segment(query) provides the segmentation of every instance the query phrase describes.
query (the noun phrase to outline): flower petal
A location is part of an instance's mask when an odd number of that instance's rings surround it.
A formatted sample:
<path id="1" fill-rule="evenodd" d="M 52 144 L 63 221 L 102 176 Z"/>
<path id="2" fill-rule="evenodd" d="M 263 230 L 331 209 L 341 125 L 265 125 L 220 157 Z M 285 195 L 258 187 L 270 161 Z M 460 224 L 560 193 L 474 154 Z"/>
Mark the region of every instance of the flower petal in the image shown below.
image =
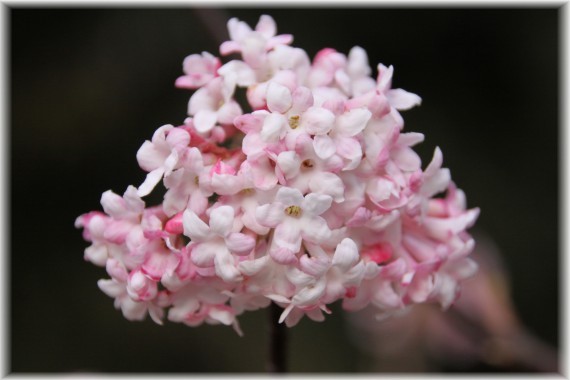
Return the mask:
<path id="1" fill-rule="evenodd" d="M 280 153 L 277 158 L 277 164 L 283 173 L 286 179 L 290 179 L 295 177 L 299 174 L 301 163 L 299 156 L 293 151 L 286 151 Z"/>
<path id="2" fill-rule="evenodd" d="M 357 245 L 353 240 L 349 238 L 344 238 L 341 242 L 337 247 L 332 261 L 332 265 L 338 266 L 341 270 L 346 271 L 352 267 L 358 262 L 360 258 Z"/>
<path id="3" fill-rule="evenodd" d="M 204 243 L 200 243 L 193 246 L 191 253 L 191 261 L 196 265 L 200 267 L 210 267 L 214 265 L 214 260 L 219 250 L 220 246 L 217 244 Z"/>
<path id="4" fill-rule="evenodd" d="M 238 281 L 242 278 L 241 274 L 236 267 L 235 260 L 231 253 L 226 249 L 219 249 L 216 254 L 214 259 L 216 271 L 216 274 L 225 281 L 229 282 L 233 282 Z"/>
<path id="5" fill-rule="evenodd" d="M 228 236 L 231 232 L 233 226 L 235 214 L 234 208 L 228 205 L 224 205 L 216 208 L 211 211 L 209 225 L 210 223 L 210 229 L 212 232 L 224 237 Z"/>
<path id="6" fill-rule="evenodd" d="M 278 191 L 275 198 L 276 201 L 287 207 L 290 206 L 301 206 L 304 200 L 302 193 L 298 189 L 294 188 L 285 187 L 281 187 Z"/>
<path id="7" fill-rule="evenodd" d="M 273 203 L 271 204 L 267 204 L 257 207 L 255 213 L 255 217 L 258 223 L 263 226 L 273 228 L 277 226 L 284 219 L 285 215 L 283 205 L 279 203 Z"/>
<path id="8" fill-rule="evenodd" d="M 162 178 L 165 172 L 164 168 L 160 167 L 160 168 L 154 170 L 148 173 L 146 177 L 144 182 L 139 186 L 137 193 L 138 197 L 143 197 L 149 194 L 156 186 Z"/>
<path id="9" fill-rule="evenodd" d="M 328 195 L 315 193 L 309 193 L 304 199 L 301 205 L 302 210 L 306 211 L 312 215 L 319 215 L 329 209 L 332 203 L 332 197 Z"/>
<path id="10" fill-rule="evenodd" d="M 294 221 L 288 223 L 284 222 L 280 224 L 275 228 L 272 245 L 270 249 L 270 253 L 275 252 L 279 249 L 284 249 L 293 254 L 293 255 L 300 251 L 301 243 L 301 232 L 299 224 Z M 280 253 L 284 254 L 283 252 Z"/>
<path id="11" fill-rule="evenodd" d="M 210 233 L 210 227 L 203 221 L 191 210 L 186 210 L 183 214 L 184 235 L 190 237 L 192 241 L 200 242 L 205 241 L 209 237 Z"/>
<path id="12" fill-rule="evenodd" d="M 302 236 L 304 240 L 314 243 L 323 243 L 331 237 L 332 233 L 325 220 L 322 217 L 317 216 L 310 218 L 307 222 L 303 224 Z"/>
<path id="13" fill-rule="evenodd" d="M 209 132 L 213 128 L 216 123 L 217 119 L 217 113 L 213 111 L 207 110 L 199 110 L 194 116 L 193 122 L 196 129 L 199 133 L 205 133 Z"/>
<path id="14" fill-rule="evenodd" d="M 313 145 L 315 152 L 320 159 L 326 159 L 330 157 L 337 152 L 337 148 L 335 143 L 328 135 L 324 134 L 325 135 L 318 135 L 314 137 L 313 141 Z"/>
<path id="15" fill-rule="evenodd" d="M 268 109 L 272 112 L 277 112 L 283 114 L 292 107 L 292 95 L 290 90 L 286 87 L 276 82 L 273 81 L 268 84 L 266 97 L 267 99 L 267 105 Z"/>
<path id="16" fill-rule="evenodd" d="M 336 118 L 337 129 L 340 134 L 344 136 L 354 136 L 361 132 L 366 126 L 372 115 L 368 109 L 364 108 L 358 108 L 348 111 Z"/>
<path id="17" fill-rule="evenodd" d="M 247 255 L 252 251 L 255 246 L 256 241 L 254 237 L 241 233 L 231 233 L 225 240 L 228 249 L 233 253 L 237 255 Z"/>
<path id="18" fill-rule="evenodd" d="M 408 92 L 402 89 L 393 89 L 388 91 L 386 95 L 388 99 L 391 106 L 399 110 L 408 110 L 412 108 L 417 105 L 421 105 L 422 99 L 418 95 Z"/>
<path id="19" fill-rule="evenodd" d="M 334 124 L 335 120 L 335 115 L 330 111 L 324 108 L 318 107 L 311 107 L 306 111 L 304 112 L 301 118 L 300 126 L 306 130 L 309 134 L 314 135 L 322 135 L 328 133 L 332 128 Z"/>
<path id="20" fill-rule="evenodd" d="M 321 172 L 311 178 L 309 182 L 309 187 L 311 192 L 329 196 L 337 203 L 345 201 L 344 195 L 345 187 L 343 181 L 336 175 L 332 173 L 328 172 Z"/>

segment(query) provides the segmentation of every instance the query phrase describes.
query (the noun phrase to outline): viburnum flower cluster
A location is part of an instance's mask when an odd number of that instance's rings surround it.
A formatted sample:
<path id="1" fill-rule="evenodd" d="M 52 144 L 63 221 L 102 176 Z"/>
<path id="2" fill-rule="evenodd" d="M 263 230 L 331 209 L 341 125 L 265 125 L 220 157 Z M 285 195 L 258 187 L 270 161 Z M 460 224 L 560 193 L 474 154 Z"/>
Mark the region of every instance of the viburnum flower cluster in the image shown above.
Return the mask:
<path id="1" fill-rule="evenodd" d="M 420 96 L 392 87 L 393 68 L 379 64 L 374 80 L 365 50 L 356 46 L 346 55 L 330 48 L 322 49 L 311 61 L 304 50 L 291 46 L 292 35 L 277 35 L 273 18 L 263 15 L 254 30 L 242 21 L 231 19 L 228 24 L 230 40 L 220 45 L 220 55 L 236 57 L 226 62 L 207 52 L 188 56 L 183 62 L 183 75 L 174 82 L 178 88 L 193 90 L 188 107 L 188 117 L 180 126 L 162 125 L 137 153 L 138 165 L 149 174 L 139 187 L 129 186 L 122 196 L 107 190 L 100 199 L 104 212 L 94 211 L 80 216 L 76 222 L 91 245 L 85 250 L 85 259 L 105 268 L 110 278 L 97 283 L 129 320 L 143 320 L 147 314 L 159 325 L 164 318 L 194 326 L 205 323 L 231 325 L 241 334 L 236 317 L 248 310 L 255 310 L 275 303 L 284 309 L 279 321 L 293 327 L 304 315 L 321 322 L 331 303 L 341 300 L 343 309 L 354 311 L 372 305 L 385 316 L 419 303 L 438 302 L 446 309 L 458 297 L 461 281 L 475 273 L 476 265 L 468 256 L 475 243 L 466 231 L 477 219 L 479 209 L 466 209 L 465 194 L 452 183 L 448 169 L 442 167 L 442 155 L 438 147 L 425 171 L 412 147 L 425 139 L 421 133 L 403 132 L 404 122 L 399 112 L 421 104 Z M 162 182 L 166 191 L 162 204 L 147 208 L 143 199 Z M 246 111 L 235 98 L 240 96 L 248 100 Z"/>

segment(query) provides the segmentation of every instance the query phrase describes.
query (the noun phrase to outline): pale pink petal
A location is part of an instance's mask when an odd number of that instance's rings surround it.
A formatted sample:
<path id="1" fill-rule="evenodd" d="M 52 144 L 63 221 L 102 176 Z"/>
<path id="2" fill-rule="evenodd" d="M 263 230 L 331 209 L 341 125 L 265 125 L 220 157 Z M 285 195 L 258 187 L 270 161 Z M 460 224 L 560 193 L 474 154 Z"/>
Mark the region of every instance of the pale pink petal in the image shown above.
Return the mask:
<path id="1" fill-rule="evenodd" d="M 294 254 L 300 251 L 301 243 L 301 227 L 296 221 L 292 221 L 288 223 L 285 221 L 276 227 L 274 231 L 273 242 L 271 249 L 271 251 L 274 251 L 274 248 L 284 249 Z"/>
<path id="2" fill-rule="evenodd" d="M 334 124 L 335 120 L 335 115 L 330 111 L 324 108 L 318 107 L 311 107 L 302 114 L 301 120 L 300 127 L 304 128 L 309 134 L 314 135 L 322 135 L 328 133 L 332 128 Z"/>
<path id="3" fill-rule="evenodd" d="M 405 147 L 397 147 L 391 150 L 391 157 L 395 163 L 401 170 L 413 172 L 419 170 L 421 167 L 421 160 L 419 156 L 412 149 Z"/>
<path id="4" fill-rule="evenodd" d="M 378 74 L 377 87 L 380 92 L 385 92 L 390 89 L 394 69 L 392 65 L 388 67 L 380 63 L 377 67 Z"/>
<path id="5" fill-rule="evenodd" d="M 337 147 L 335 143 L 329 136 L 325 134 L 326 135 L 318 135 L 314 137 L 313 141 L 313 145 L 315 152 L 320 159 L 327 159 L 337 152 Z"/>
<path id="6" fill-rule="evenodd" d="M 131 222 L 120 220 L 113 220 L 109 223 L 109 227 L 105 231 L 103 235 L 104 239 L 115 244 L 123 244 L 128 235 L 130 234 L 133 229 L 133 225 Z"/>
<path id="7" fill-rule="evenodd" d="M 268 109 L 272 112 L 277 112 L 282 114 L 291 108 L 292 104 L 292 95 L 290 90 L 286 87 L 276 82 L 273 81 L 268 84 L 266 97 Z"/>
<path id="8" fill-rule="evenodd" d="M 238 281 L 242 278 L 241 273 L 237 270 L 234 257 L 231 254 L 227 249 L 219 249 L 215 256 L 214 263 L 215 261 L 216 274 L 225 281 L 229 282 L 233 282 Z"/>
<path id="9" fill-rule="evenodd" d="M 159 281 L 166 272 L 168 271 L 172 272 L 175 267 L 177 266 L 180 261 L 179 257 L 173 253 L 167 252 L 157 253 L 159 252 L 155 252 L 147 256 L 147 258 L 141 268 L 142 272 L 148 276 L 155 281 Z"/>
<path id="10" fill-rule="evenodd" d="M 276 47 L 280 45 L 286 45 L 290 44 L 293 40 L 293 36 L 289 34 L 282 34 L 271 38 L 267 43 L 266 49 L 270 49 Z"/>
<path id="11" fill-rule="evenodd" d="M 161 180 L 164 174 L 165 170 L 161 167 L 150 172 L 147 175 L 144 182 L 139 186 L 137 193 L 139 197 L 143 197 L 149 194 Z"/>
<path id="12" fill-rule="evenodd" d="M 202 110 L 197 112 L 194 116 L 194 125 L 196 129 L 199 133 L 206 133 L 210 131 L 215 125 L 217 120 L 217 116 L 216 112 L 207 110 Z"/>
<path id="13" fill-rule="evenodd" d="M 108 251 L 106 245 L 91 245 L 85 249 L 84 254 L 84 259 L 93 263 L 98 266 L 105 266 L 108 258 Z"/>
<path id="14" fill-rule="evenodd" d="M 307 222 L 303 224 L 302 235 L 303 239 L 310 242 L 317 244 L 322 243 L 330 239 L 332 233 L 326 222 L 323 218 L 316 216 L 317 217 L 308 218 Z"/>
<path id="15" fill-rule="evenodd" d="M 349 238 L 344 238 L 341 242 L 337 247 L 331 264 L 337 266 L 344 271 L 346 271 L 350 268 L 354 266 L 360 259 L 358 248 L 356 244 L 353 240 Z"/>
<path id="16" fill-rule="evenodd" d="M 391 195 L 395 189 L 395 184 L 391 181 L 384 178 L 377 178 L 369 181 L 367 188 L 367 193 L 373 202 L 378 203 L 388 199 Z"/>
<path id="17" fill-rule="evenodd" d="M 311 306 L 315 304 L 324 293 L 326 288 L 327 283 L 325 277 L 311 286 L 309 286 L 304 288 L 295 295 L 292 300 L 293 304 L 300 306 Z"/>
<path id="18" fill-rule="evenodd" d="M 220 49 L 219 50 L 221 55 L 225 56 L 230 54 L 239 52 L 241 50 L 241 46 L 238 42 L 232 41 L 225 41 L 220 45 Z"/>
<path id="19" fill-rule="evenodd" d="M 261 15 L 259 20 L 255 28 L 255 30 L 261 34 L 267 39 L 268 39 L 276 35 L 277 28 L 274 20 L 271 16 L 267 15 Z"/>
<path id="20" fill-rule="evenodd" d="M 168 133 L 166 140 L 167 144 L 173 149 L 180 150 L 189 146 L 190 140 L 190 134 L 185 130 L 181 128 L 172 128 Z"/>
<path id="21" fill-rule="evenodd" d="M 128 279 L 128 273 L 124 265 L 117 259 L 109 258 L 106 264 L 106 270 L 109 275 L 114 279 L 120 282 L 126 283 Z"/>
<path id="22" fill-rule="evenodd" d="M 146 316 L 148 308 L 146 302 L 138 302 L 129 298 L 126 298 L 122 300 L 121 306 L 121 310 L 123 315 L 127 320 L 134 321 L 144 320 Z"/>
<path id="23" fill-rule="evenodd" d="M 270 256 L 266 255 L 254 260 L 241 261 L 238 267 L 241 272 L 247 276 L 253 276 L 258 273 L 263 269 L 270 265 Z"/>
<path id="24" fill-rule="evenodd" d="M 290 112 L 294 114 L 299 114 L 299 115 L 313 105 L 314 101 L 312 93 L 310 89 L 304 86 L 300 86 L 295 89 L 292 94 L 293 103 Z"/>
<path id="25" fill-rule="evenodd" d="M 205 212 L 208 205 L 208 197 L 204 195 L 205 194 L 201 191 L 194 191 L 191 196 L 190 201 L 188 206 L 190 210 L 199 215 L 203 214 Z"/>
<path id="26" fill-rule="evenodd" d="M 364 108 L 356 108 L 358 109 L 353 109 L 341 115 L 336 119 L 337 129 L 340 134 L 344 136 L 354 136 L 361 132 L 366 126 L 371 117 L 371 113 L 368 109 Z"/>
<path id="27" fill-rule="evenodd" d="M 234 126 L 243 132 L 247 134 L 251 132 L 257 132 L 261 131 L 265 117 L 267 116 L 267 111 L 256 111 L 254 112 L 241 115 L 234 119 Z"/>
<path id="28" fill-rule="evenodd" d="M 281 170 L 286 178 L 288 179 L 296 177 L 299 174 L 301 163 L 299 156 L 293 151 L 287 151 L 281 152 L 278 156 L 277 161 L 277 165 Z"/>
<path id="29" fill-rule="evenodd" d="M 243 183 L 241 178 L 235 175 L 219 174 L 213 173 L 211 180 L 211 185 L 214 192 L 220 195 L 233 195 L 244 189 L 243 188 Z"/>
<path id="30" fill-rule="evenodd" d="M 335 203 L 343 202 L 345 198 L 344 196 L 345 188 L 343 181 L 335 174 L 328 172 L 320 172 L 312 177 L 309 183 L 309 187 L 312 193 L 317 193 L 326 195 L 331 196 Z"/>
<path id="31" fill-rule="evenodd" d="M 402 89 L 393 89 L 388 91 L 386 95 L 388 99 L 391 106 L 399 110 L 408 110 L 412 108 L 417 105 L 420 105 L 422 100 L 418 95 L 408 92 Z"/>
<path id="32" fill-rule="evenodd" d="M 278 191 L 276 195 L 275 200 L 280 203 L 286 207 L 291 206 L 301 206 L 304 201 L 304 198 L 302 194 L 298 189 L 286 187 L 281 187 Z"/>
<path id="33" fill-rule="evenodd" d="M 412 282 L 408 285 L 407 290 L 407 294 L 413 302 L 417 303 L 421 303 L 426 301 L 434 289 L 435 285 L 435 280 L 433 275 L 428 273 L 416 273 L 413 278 Z"/>
<path id="34" fill-rule="evenodd" d="M 228 205 L 224 205 L 216 208 L 211 212 L 210 217 L 210 230 L 215 233 L 223 237 L 225 237 L 230 234 L 233 226 L 235 213 L 233 207 Z"/>
<path id="35" fill-rule="evenodd" d="M 158 289 L 157 288 L 157 283 L 146 276 L 139 270 L 135 270 L 130 273 L 128 279 L 127 287 L 127 291 L 129 295 L 133 300 L 138 301 L 147 301 L 151 300 L 156 297 Z"/>
<path id="36" fill-rule="evenodd" d="M 235 318 L 233 313 L 231 312 L 229 308 L 215 307 L 210 309 L 209 313 L 209 317 L 225 325 L 230 325 L 234 322 Z"/>
<path id="37" fill-rule="evenodd" d="M 476 208 L 469 210 L 464 213 L 454 217 L 446 218 L 425 217 L 425 227 L 428 233 L 435 238 L 444 241 L 472 226 L 478 217 L 480 212 L 479 208 Z"/>
<path id="38" fill-rule="evenodd" d="M 220 124 L 227 125 L 233 125 L 235 118 L 242 114 L 241 108 L 237 102 L 232 100 L 223 104 L 217 112 L 217 120 Z"/>
<path id="39" fill-rule="evenodd" d="M 235 75 L 235 79 L 237 84 L 242 87 L 246 86 L 250 86 L 256 82 L 255 73 L 245 62 L 237 60 L 233 60 L 223 65 L 223 66 L 218 69 L 218 73 L 223 76 Z"/>
<path id="40" fill-rule="evenodd" d="M 265 141 L 276 142 L 281 138 L 284 133 L 285 129 L 287 125 L 287 121 L 285 117 L 278 113 L 272 113 L 265 118 L 261 132 L 261 138 Z"/>
<path id="41" fill-rule="evenodd" d="M 101 199 L 101 204 L 105 213 L 113 217 L 120 217 L 125 215 L 128 211 L 124 200 L 122 197 L 110 190 L 107 190 L 102 194 Z"/>
<path id="42" fill-rule="evenodd" d="M 279 203 L 273 203 L 271 204 L 267 204 L 257 207 L 255 213 L 255 217 L 258 223 L 263 226 L 273 228 L 277 226 L 285 217 L 285 210 L 283 205 Z"/>
<path id="43" fill-rule="evenodd" d="M 336 141 L 336 150 L 337 154 L 346 159 L 350 161 L 343 169 L 343 171 L 353 170 L 360 164 L 362 157 L 362 147 L 359 142 L 356 138 L 350 137 L 337 136 Z"/>
<path id="44" fill-rule="evenodd" d="M 261 35 L 257 34 L 251 34 L 247 38 L 242 45 L 241 51 L 243 59 L 248 65 L 254 69 L 260 69 L 266 60 L 265 47 L 266 49 L 266 41 Z"/>
<path id="45" fill-rule="evenodd" d="M 253 180 L 256 188 L 262 190 L 269 190 L 273 188 L 277 183 L 278 179 L 273 168 L 269 159 L 265 156 L 266 157 L 261 157 L 255 161 L 251 162 Z"/>
<path id="46" fill-rule="evenodd" d="M 138 214 L 143 212 L 145 208 L 145 203 L 137 194 L 137 188 L 131 185 L 129 185 L 127 189 L 123 195 L 123 199 L 125 200 L 125 204 L 129 211 L 133 212 Z"/>
<path id="47" fill-rule="evenodd" d="M 241 256 L 249 254 L 255 246 L 256 241 L 254 237 L 240 233 L 231 233 L 225 240 L 227 247 L 231 252 Z"/>
<path id="48" fill-rule="evenodd" d="M 272 259 L 276 262 L 283 265 L 291 265 L 296 264 L 298 260 L 296 256 L 296 252 L 286 248 L 276 247 L 271 249 L 269 253 Z"/>
<path id="49" fill-rule="evenodd" d="M 307 255 L 302 255 L 299 261 L 299 266 L 302 271 L 314 277 L 318 278 L 325 274 L 328 269 L 329 269 L 331 264 L 328 258 L 324 258 L 310 257 Z"/>
<path id="50" fill-rule="evenodd" d="M 125 285 L 114 280 L 108 279 L 102 279 L 97 282 L 98 287 L 107 295 L 114 298 L 122 295 L 125 291 Z"/>
<path id="51" fill-rule="evenodd" d="M 314 276 L 308 274 L 300 270 L 296 266 L 292 266 L 287 269 L 286 276 L 289 281 L 297 287 L 300 288 L 307 286 L 312 283 L 313 283 L 315 279 Z"/>
<path id="52" fill-rule="evenodd" d="M 191 210 L 186 210 L 183 215 L 184 235 L 189 236 L 193 241 L 200 242 L 205 241 L 210 235 L 210 227 L 203 221 Z"/>
<path id="53" fill-rule="evenodd" d="M 423 134 L 421 133 L 411 132 L 407 132 L 409 133 L 403 133 L 399 134 L 397 142 L 398 145 L 403 145 L 411 147 L 419 143 L 423 142 L 425 138 Z"/>
<path id="54" fill-rule="evenodd" d="M 367 54 L 365 50 L 359 46 L 355 46 L 349 51 L 348 58 L 347 67 L 347 71 L 351 76 L 355 77 L 368 76 L 371 72 L 371 68 L 369 67 L 368 58 Z"/>
<path id="55" fill-rule="evenodd" d="M 309 193 L 304 199 L 301 204 L 301 210 L 306 211 L 312 215 L 319 215 L 329 209 L 332 203 L 332 197 L 328 195 L 315 193 Z"/>
<path id="56" fill-rule="evenodd" d="M 193 246 L 191 253 L 191 261 L 196 265 L 200 267 L 209 267 L 214 265 L 214 259 L 218 251 L 220 246 L 216 244 L 202 243 Z"/>
<path id="57" fill-rule="evenodd" d="M 152 138 L 152 142 L 146 140 L 137 152 L 137 160 L 141 168 L 142 168 L 146 171 L 151 171 L 163 165 L 163 163 L 167 155 L 170 154 L 168 147 L 165 143 L 166 139 L 166 133 L 175 128 L 171 125 L 164 125 L 155 131 Z"/>

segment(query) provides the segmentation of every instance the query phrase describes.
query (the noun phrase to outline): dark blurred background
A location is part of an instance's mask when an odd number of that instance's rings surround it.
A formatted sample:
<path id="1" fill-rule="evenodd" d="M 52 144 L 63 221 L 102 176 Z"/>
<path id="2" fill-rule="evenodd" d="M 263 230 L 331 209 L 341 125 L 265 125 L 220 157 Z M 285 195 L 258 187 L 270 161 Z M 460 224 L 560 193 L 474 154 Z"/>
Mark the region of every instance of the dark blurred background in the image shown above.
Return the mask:
<path id="1" fill-rule="evenodd" d="M 356 44 L 367 50 L 373 72 L 379 62 L 396 67 L 393 85 L 421 95 L 422 106 L 403 113 L 407 130 L 425 133 L 426 141 L 416 148 L 426 166 L 436 146 L 440 146 L 455 183 L 466 192 L 469 206 L 482 208 L 475 230 L 491 238 L 499 249 L 509 277 L 513 309 L 529 332 L 555 350 L 560 346 L 559 259 L 559 76 L 560 10 L 555 8 L 492 9 L 342 8 L 207 9 L 203 8 L 80 9 L 11 7 L 8 11 L 9 148 L 10 264 L 9 362 L 12 372 L 263 372 L 266 365 L 267 309 L 240 316 L 245 337 L 239 338 L 230 327 L 204 325 L 196 329 L 168 322 L 162 327 L 150 322 L 128 322 L 112 306 L 112 301 L 97 288 L 96 281 L 107 276 L 104 270 L 82 260 L 86 243 L 73 225 L 77 215 L 100 208 L 100 195 L 109 188 L 121 195 L 130 183 L 138 187 L 146 175 L 138 166 L 134 154 L 159 125 L 183 122 L 191 92 L 174 88 L 174 81 L 181 73 L 184 56 L 207 51 L 219 56 L 217 48 L 227 35 L 225 21 L 235 16 L 254 26 L 262 13 L 275 18 L 280 33 L 294 34 L 294 45 L 305 49 L 311 57 L 324 46 L 346 53 Z M 350 327 L 338 308 L 323 324 L 305 320 L 290 331 L 289 362 L 292 372 L 342 372 L 382 370 L 371 365 L 376 359 L 354 345 Z M 462 367 L 447 363 L 428 369 L 442 371 L 503 371 L 522 368 L 499 368 L 476 361 Z"/>

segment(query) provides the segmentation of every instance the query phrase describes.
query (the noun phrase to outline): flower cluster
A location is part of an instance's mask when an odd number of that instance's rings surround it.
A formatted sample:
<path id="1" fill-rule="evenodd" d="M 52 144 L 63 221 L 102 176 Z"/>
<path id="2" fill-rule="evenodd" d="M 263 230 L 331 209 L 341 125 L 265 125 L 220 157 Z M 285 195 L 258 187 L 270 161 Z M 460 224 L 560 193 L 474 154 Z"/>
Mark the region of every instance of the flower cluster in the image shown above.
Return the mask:
<path id="1" fill-rule="evenodd" d="M 231 19 L 228 24 L 230 40 L 220 45 L 220 54 L 241 57 L 225 62 L 207 52 L 188 56 L 183 62 L 183 75 L 174 82 L 178 88 L 194 90 L 189 101 L 188 116 L 180 126 L 164 125 L 137 152 L 138 163 L 148 174 L 138 189 L 130 185 L 122 197 L 108 190 L 100 199 L 104 212 L 94 211 L 80 216 L 76 222 L 91 245 L 85 250 L 85 259 L 105 268 L 110 277 L 97 283 L 129 320 L 143 320 L 147 314 L 159 325 L 164 318 L 192 326 L 203 323 L 232 325 L 240 333 L 237 315 L 275 303 L 284 309 L 279 321 L 293 327 L 304 315 L 321 322 L 331 303 L 340 300 L 345 310 L 354 311 L 373 304 L 383 316 L 422 302 L 439 302 L 445 309 L 458 297 L 461 281 L 475 273 L 476 265 L 468 256 L 475 243 L 466 230 L 477 218 L 479 209 L 466 209 L 465 194 L 452 183 L 448 169 L 442 167 L 442 155 L 438 147 L 425 171 L 412 147 L 423 140 L 423 134 L 403 131 L 404 122 L 399 112 L 421 104 L 419 96 L 391 86 L 393 69 L 380 64 L 374 80 L 365 50 L 354 46 L 347 56 L 330 48 L 323 49 L 311 61 L 305 51 L 291 46 L 292 35 L 277 35 L 273 18 L 263 15 L 254 30 L 242 21 Z M 143 200 L 161 181 L 166 189 L 162 203 L 148 208 Z M 236 98 L 246 98 L 249 109 L 244 111 Z"/>

